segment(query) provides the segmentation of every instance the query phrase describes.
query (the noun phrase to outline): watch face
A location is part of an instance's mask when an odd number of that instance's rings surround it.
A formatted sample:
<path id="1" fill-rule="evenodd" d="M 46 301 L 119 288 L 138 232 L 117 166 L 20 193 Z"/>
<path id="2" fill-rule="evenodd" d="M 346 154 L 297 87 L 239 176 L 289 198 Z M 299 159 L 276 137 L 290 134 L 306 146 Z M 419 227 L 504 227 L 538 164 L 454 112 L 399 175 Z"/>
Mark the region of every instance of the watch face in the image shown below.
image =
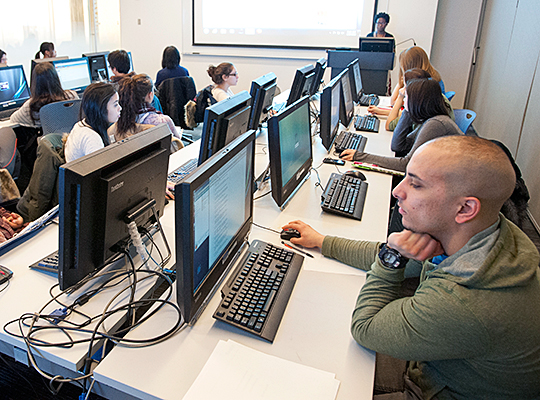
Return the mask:
<path id="1" fill-rule="evenodd" d="M 383 261 L 384 263 L 392 266 L 395 267 L 396 262 L 399 262 L 398 256 L 397 256 L 391 252 L 389 252 L 387 251 L 383 256 Z"/>

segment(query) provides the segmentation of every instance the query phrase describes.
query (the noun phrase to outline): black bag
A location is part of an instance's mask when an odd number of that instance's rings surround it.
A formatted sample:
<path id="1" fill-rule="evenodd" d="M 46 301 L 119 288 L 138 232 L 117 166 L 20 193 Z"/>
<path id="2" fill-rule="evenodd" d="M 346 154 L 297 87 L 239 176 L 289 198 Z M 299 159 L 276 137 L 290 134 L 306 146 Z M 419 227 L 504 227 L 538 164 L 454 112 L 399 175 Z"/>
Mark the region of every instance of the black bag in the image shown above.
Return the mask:
<path id="1" fill-rule="evenodd" d="M 207 107 L 217 103 L 217 101 L 212 94 L 213 85 L 209 85 L 202 90 L 198 92 L 195 98 L 195 105 L 196 103 L 195 112 L 195 122 L 200 123 L 204 121 L 204 114 Z"/>

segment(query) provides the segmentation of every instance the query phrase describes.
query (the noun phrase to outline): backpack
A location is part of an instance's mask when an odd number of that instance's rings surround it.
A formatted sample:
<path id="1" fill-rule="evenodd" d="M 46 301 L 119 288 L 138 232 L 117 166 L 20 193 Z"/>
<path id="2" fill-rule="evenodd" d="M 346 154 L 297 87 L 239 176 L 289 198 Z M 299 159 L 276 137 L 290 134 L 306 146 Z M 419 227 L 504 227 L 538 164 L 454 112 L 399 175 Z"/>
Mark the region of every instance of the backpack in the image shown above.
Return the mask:
<path id="1" fill-rule="evenodd" d="M 185 107 L 185 119 L 186 125 L 193 128 L 204 121 L 204 117 L 205 111 L 207 107 L 217 103 L 217 101 L 212 94 L 213 85 L 209 85 L 197 93 L 194 100 L 187 103 Z"/>

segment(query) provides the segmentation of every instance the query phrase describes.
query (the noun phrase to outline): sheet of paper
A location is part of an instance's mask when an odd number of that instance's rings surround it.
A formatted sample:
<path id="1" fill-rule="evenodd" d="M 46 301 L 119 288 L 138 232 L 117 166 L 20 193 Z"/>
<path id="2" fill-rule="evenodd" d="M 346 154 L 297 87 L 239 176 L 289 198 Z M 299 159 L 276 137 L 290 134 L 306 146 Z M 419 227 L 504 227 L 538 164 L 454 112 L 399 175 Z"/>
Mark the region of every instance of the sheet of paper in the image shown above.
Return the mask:
<path id="1" fill-rule="evenodd" d="M 284 400 L 288 399 L 301 400 L 332 400 L 336 398 L 340 382 L 336 380 L 334 374 L 285 360 L 262 353 L 229 340 L 219 342 L 197 378 L 185 396 L 184 400 L 214 399 L 227 400 Z"/>

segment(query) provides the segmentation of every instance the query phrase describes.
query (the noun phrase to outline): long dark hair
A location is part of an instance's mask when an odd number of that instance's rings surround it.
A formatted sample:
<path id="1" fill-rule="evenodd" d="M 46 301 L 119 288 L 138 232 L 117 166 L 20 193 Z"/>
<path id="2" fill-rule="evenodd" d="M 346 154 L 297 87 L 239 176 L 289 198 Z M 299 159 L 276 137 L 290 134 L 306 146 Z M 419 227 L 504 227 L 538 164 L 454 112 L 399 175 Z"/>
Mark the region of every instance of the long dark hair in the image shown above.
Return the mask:
<path id="1" fill-rule="evenodd" d="M 440 86 L 438 82 L 431 78 L 426 79 L 413 79 L 407 82 L 406 92 L 408 97 L 407 102 L 408 110 L 412 120 L 415 123 L 422 123 L 430 118 L 439 115 L 448 115 L 448 110 L 445 104 Z"/>
<path id="2" fill-rule="evenodd" d="M 145 74 L 138 74 L 136 75 L 124 77 L 119 83 L 119 103 L 122 108 L 122 111 L 120 117 L 117 122 L 117 126 L 118 138 L 122 138 L 135 130 L 137 118 L 140 110 L 148 106 L 144 99 L 153 89 L 153 83 L 150 77 Z"/>
<path id="3" fill-rule="evenodd" d="M 222 75 L 229 75 L 232 71 L 234 67 L 233 64 L 227 62 L 223 62 L 217 66 L 210 65 L 207 71 L 208 75 L 212 78 L 212 81 L 216 84 L 221 84 L 223 81 Z"/>
<path id="4" fill-rule="evenodd" d="M 181 60 L 180 54 L 177 48 L 173 46 L 169 46 L 164 49 L 162 59 L 162 68 L 174 69 L 175 68 L 180 64 L 180 60 Z"/>
<path id="5" fill-rule="evenodd" d="M 110 141 L 107 132 L 109 125 L 107 104 L 113 95 L 117 93 L 113 85 L 102 82 L 90 84 L 84 91 L 81 103 L 80 115 L 80 119 L 84 118 L 83 123 L 91 128 L 99 134 L 105 146 L 109 145 Z"/>
<path id="6" fill-rule="evenodd" d="M 63 90 L 56 70 L 52 63 L 46 62 L 36 64 L 32 73 L 31 84 L 31 98 L 29 103 L 31 120 L 35 123 L 39 118 L 38 113 L 43 106 L 53 102 L 60 101 L 69 99 L 67 93 Z"/>
<path id="7" fill-rule="evenodd" d="M 40 49 L 35 55 L 35 59 L 41 59 L 40 54 L 43 54 L 45 57 L 45 51 L 54 51 L 54 44 L 51 42 L 44 42 L 40 44 Z"/>

